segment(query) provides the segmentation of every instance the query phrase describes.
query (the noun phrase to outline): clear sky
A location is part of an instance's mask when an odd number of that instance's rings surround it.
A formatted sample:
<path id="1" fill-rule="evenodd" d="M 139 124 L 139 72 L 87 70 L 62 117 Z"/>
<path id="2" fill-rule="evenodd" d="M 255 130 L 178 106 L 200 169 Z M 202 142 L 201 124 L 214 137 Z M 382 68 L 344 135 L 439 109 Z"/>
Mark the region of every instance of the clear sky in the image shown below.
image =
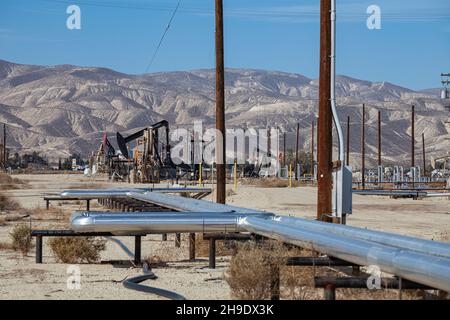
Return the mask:
<path id="1" fill-rule="evenodd" d="M 47 65 L 66 64 L 107 67 L 121 72 L 137 74 L 144 73 L 178 0 L 0 0 L 0 58 L 19 63 Z M 338 19 L 337 68 L 338 73 L 362 79 L 376 81 L 387 81 L 414 89 L 440 87 L 440 72 L 450 72 L 450 0 L 337 0 Z M 319 33 L 319 0 L 224 0 L 225 27 L 225 67 L 277 70 L 298 73 L 315 79 L 318 75 Z M 214 0 L 181 0 L 180 6 L 149 72 L 214 68 Z M 81 30 L 69 30 L 66 26 L 67 15 L 66 10 L 70 4 L 77 4 L 81 10 Z M 369 30 L 366 25 L 368 5 L 378 5 L 381 10 L 381 30 Z"/>

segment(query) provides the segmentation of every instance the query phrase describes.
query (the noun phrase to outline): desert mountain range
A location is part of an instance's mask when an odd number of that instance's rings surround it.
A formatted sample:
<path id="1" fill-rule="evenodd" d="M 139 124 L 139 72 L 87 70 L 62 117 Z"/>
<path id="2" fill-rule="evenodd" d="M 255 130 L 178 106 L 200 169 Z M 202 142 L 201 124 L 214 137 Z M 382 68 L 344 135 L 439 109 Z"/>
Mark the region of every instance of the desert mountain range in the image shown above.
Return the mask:
<path id="1" fill-rule="evenodd" d="M 215 70 L 196 70 L 185 72 L 165 72 L 140 75 L 130 75 L 104 68 L 80 67 L 71 65 L 43 66 L 17 64 L 0 60 L 0 121 L 8 124 L 8 146 L 12 152 L 26 153 L 36 151 L 50 158 L 66 157 L 74 152 L 86 155 L 97 149 L 104 131 L 108 132 L 113 142 L 116 131 L 132 132 L 136 129 L 164 119 L 168 120 L 171 126 L 190 126 L 196 119 L 210 125 L 214 124 L 215 104 Z M 450 149 L 450 140 L 445 140 L 449 135 L 446 126 L 450 113 L 443 105 L 436 89 L 415 91 L 386 82 L 373 82 L 340 76 L 337 80 L 337 100 L 340 118 L 345 131 L 347 116 L 351 117 L 351 160 L 355 167 L 359 167 L 361 106 L 365 103 L 367 118 L 366 141 L 367 161 L 373 165 L 376 158 L 377 111 L 381 110 L 382 122 L 383 161 L 407 164 L 410 158 L 411 105 L 416 105 L 416 162 L 421 164 L 421 133 L 425 135 L 427 157 L 445 155 Z M 318 81 L 298 74 L 273 71 L 238 69 L 226 69 L 226 123 L 228 127 L 249 128 L 278 127 L 288 134 L 288 147 L 294 146 L 296 122 L 300 123 L 300 145 L 309 151 L 311 139 L 311 122 L 317 113 Z"/>

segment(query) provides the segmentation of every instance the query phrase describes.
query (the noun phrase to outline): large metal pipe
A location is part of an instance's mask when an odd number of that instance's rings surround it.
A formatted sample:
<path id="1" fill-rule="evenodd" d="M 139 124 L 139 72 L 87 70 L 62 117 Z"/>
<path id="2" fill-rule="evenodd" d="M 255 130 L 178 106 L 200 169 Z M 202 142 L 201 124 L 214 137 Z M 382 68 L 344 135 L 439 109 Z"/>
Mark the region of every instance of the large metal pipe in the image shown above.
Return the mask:
<path id="1" fill-rule="evenodd" d="M 243 231 L 238 225 L 238 221 L 243 215 L 231 214 L 220 214 L 213 212 L 184 212 L 169 214 L 165 212 L 155 213 L 144 213 L 131 215 L 127 212 L 123 213 L 107 214 L 85 212 L 81 212 L 73 215 L 71 219 L 71 226 L 73 230 L 80 233 L 89 232 L 104 232 L 106 229 L 114 235 L 147 234 L 176 233 L 232 232 Z"/>
<path id="2" fill-rule="evenodd" d="M 117 189 L 105 189 L 101 190 L 93 189 L 83 189 L 65 190 L 60 193 L 60 196 L 65 198 L 82 199 L 90 199 L 119 198 L 123 198 L 128 196 L 130 192 L 139 193 L 151 192 L 160 193 L 210 193 L 212 190 L 209 188 L 122 188 L 124 189 L 119 188 Z"/>
<path id="3" fill-rule="evenodd" d="M 247 217 L 239 221 L 242 227 L 248 231 L 274 239 L 324 253 L 334 257 L 361 265 L 371 265 L 378 266 L 382 271 L 397 275 L 403 278 L 450 292 L 450 259 L 429 255 L 367 241 L 323 232 L 311 231 L 299 227 L 276 222 L 270 219 L 264 219 L 252 217 Z"/>
<path id="4" fill-rule="evenodd" d="M 290 225 L 294 225 L 313 232 L 324 232 L 364 240 L 370 241 L 382 244 L 427 254 L 450 258 L 450 245 L 446 243 L 421 239 L 413 237 L 378 231 L 371 230 L 343 225 L 332 225 L 318 221 L 311 221 L 299 218 L 295 218 L 280 216 L 274 218 L 276 221 Z"/>
<path id="5" fill-rule="evenodd" d="M 274 215 L 271 213 L 267 213 L 260 210 L 243 208 L 234 206 L 189 198 L 181 198 L 178 196 L 150 192 L 142 193 L 138 193 L 130 192 L 128 196 L 133 199 L 147 202 L 180 211 L 205 212 L 235 212 L 248 214 L 255 213 Z"/>

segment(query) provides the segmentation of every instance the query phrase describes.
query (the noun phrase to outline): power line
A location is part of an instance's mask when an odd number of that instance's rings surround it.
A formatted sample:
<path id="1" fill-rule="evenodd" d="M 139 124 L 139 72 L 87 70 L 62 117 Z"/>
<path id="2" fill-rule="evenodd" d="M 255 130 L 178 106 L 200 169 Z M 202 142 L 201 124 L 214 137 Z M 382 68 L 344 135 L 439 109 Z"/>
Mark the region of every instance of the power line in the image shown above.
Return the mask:
<path id="1" fill-rule="evenodd" d="M 147 73 L 152 65 L 157 54 L 168 31 L 175 16 L 177 12 L 181 2 L 181 0 L 179 0 L 176 7 L 175 8 L 165 29 L 155 50 L 155 51 L 150 61 L 145 70 L 145 73 Z"/>

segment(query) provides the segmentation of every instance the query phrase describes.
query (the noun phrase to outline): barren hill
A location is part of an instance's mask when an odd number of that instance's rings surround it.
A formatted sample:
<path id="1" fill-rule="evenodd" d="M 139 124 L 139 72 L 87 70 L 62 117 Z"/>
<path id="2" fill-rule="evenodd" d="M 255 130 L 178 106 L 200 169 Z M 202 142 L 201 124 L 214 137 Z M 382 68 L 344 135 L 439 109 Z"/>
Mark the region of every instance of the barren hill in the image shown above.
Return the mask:
<path id="1" fill-rule="evenodd" d="M 128 75 L 104 68 L 80 67 L 70 65 L 48 66 L 36 66 L 16 64 L 0 60 L 0 121 L 8 124 L 8 143 L 12 151 L 26 152 L 37 151 L 51 158 L 65 157 L 73 152 L 88 154 L 98 147 L 102 132 L 114 133 L 148 125 L 165 118 L 172 125 L 189 125 L 195 120 L 201 120 L 210 125 L 214 123 L 214 70 L 197 70 L 186 72 L 169 72 L 138 75 Z M 384 160 L 407 163 L 410 149 L 410 107 L 413 103 L 416 107 L 417 160 L 421 159 L 420 136 L 424 131 L 428 155 L 440 155 L 450 150 L 450 143 L 445 125 L 449 112 L 445 110 L 435 90 L 415 91 L 386 82 L 372 82 L 339 76 L 337 86 L 338 103 L 341 120 L 344 126 L 348 115 L 351 117 L 351 155 L 356 161 L 360 148 L 360 119 L 362 102 L 367 105 L 367 149 L 369 162 L 376 158 L 376 138 L 377 110 L 382 110 L 383 144 Z M 301 144 L 308 149 L 310 142 L 310 124 L 317 110 L 318 82 L 298 74 L 270 71 L 238 69 L 228 69 L 226 73 L 226 110 L 227 126 L 239 128 L 276 126 L 288 132 L 288 145 L 293 145 L 296 122 L 301 122 Z"/>

